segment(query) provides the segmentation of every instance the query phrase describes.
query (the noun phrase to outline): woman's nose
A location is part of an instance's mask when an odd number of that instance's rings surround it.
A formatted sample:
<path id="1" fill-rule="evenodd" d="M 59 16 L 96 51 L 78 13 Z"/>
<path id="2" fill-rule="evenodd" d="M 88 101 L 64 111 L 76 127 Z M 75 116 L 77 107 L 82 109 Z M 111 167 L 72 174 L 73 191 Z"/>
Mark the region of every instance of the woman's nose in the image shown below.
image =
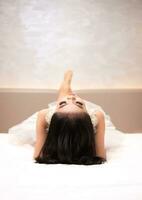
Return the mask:
<path id="1" fill-rule="evenodd" d="M 67 99 L 70 100 L 74 100 L 77 99 L 73 96 L 68 96 Z"/>

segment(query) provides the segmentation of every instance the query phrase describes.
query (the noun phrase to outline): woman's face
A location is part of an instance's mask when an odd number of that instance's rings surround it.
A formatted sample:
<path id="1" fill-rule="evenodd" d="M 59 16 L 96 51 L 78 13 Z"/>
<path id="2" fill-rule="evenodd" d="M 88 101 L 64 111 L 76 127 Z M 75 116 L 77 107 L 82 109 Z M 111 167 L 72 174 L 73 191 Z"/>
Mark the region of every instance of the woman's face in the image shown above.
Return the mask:
<path id="1" fill-rule="evenodd" d="M 83 99 L 82 100 L 79 96 L 72 94 L 71 95 L 67 95 L 58 99 L 57 102 L 57 106 L 56 111 L 61 112 L 87 112 L 87 110 L 84 102 Z"/>

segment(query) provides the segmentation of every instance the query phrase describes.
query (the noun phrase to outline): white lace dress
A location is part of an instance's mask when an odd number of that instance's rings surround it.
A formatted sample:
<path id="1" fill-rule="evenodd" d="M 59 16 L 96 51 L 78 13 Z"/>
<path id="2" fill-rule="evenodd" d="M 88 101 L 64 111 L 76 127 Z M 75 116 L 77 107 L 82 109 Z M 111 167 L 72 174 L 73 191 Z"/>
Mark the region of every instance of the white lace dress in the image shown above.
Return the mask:
<path id="1" fill-rule="evenodd" d="M 25 144 L 34 144 L 36 140 L 36 123 L 38 111 L 20 123 L 8 129 L 9 137 L 9 142 L 13 144 L 20 144 L 18 145 Z M 94 129 L 96 129 L 96 124 L 97 126 L 98 120 L 96 114 L 97 111 L 101 111 L 104 113 L 105 119 L 105 124 L 106 130 L 112 128 L 110 129 L 115 129 L 115 127 L 112 122 L 109 115 L 107 115 L 101 107 L 101 106 L 98 105 L 93 103 L 86 100 L 84 100 L 86 107 L 87 110 L 91 118 L 93 125 Z M 46 120 L 49 125 L 51 120 L 53 114 L 54 114 L 57 103 L 57 101 L 55 101 L 48 104 L 47 113 L 45 117 Z"/>
<path id="2" fill-rule="evenodd" d="M 96 114 L 97 111 L 102 111 L 105 116 L 105 113 L 102 108 L 98 105 L 90 102 L 86 100 L 84 100 L 88 114 L 89 114 L 95 131 L 96 129 L 96 127 L 98 123 L 98 120 Z M 52 116 L 55 112 L 56 107 L 57 105 L 57 101 L 55 101 L 53 102 L 48 104 L 47 114 L 46 114 L 45 118 L 48 124 L 50 124 L 50 123 Z"/>

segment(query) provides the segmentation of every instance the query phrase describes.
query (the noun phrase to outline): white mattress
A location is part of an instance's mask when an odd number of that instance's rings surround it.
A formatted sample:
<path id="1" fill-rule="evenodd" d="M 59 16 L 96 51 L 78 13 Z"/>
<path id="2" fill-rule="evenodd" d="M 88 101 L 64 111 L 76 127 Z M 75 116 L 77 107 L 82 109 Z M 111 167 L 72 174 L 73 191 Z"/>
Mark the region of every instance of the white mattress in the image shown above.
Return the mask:
<path id="1" fill-rule="evenodd" d="M 8 142 L 8 134 L 0 134 L 0 199 L 3 200 L 34 200 L 45 200 L 50 199 L 55 200 L 59 199 L 66 200 L 87 200 L 85 199 L 93 200 L 97 199 L 98 200 L 142 200 L 142 134 L 120 134 L 122 139 L 118 146 L 107 148 L 107 163 L 100 165 L 92 165 L 88 166 L 82 165 L 71 165 L 55 164 L 57 165 L 36 164 L 32 158 L 33 154 L 33 146 L 28 144 L 22 145 L 13 145 Z M 115 130 L 110 130 L 114 132 Z"/>

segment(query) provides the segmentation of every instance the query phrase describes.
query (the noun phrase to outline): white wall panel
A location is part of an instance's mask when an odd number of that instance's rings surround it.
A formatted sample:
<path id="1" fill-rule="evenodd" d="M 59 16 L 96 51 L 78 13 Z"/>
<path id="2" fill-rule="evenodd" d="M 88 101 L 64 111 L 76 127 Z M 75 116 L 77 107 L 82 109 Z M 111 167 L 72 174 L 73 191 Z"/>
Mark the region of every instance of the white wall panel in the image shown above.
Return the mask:
<path id="1" fill-rule="evenodd" d="M 63 72 L 68 68 L 73 69 L 74 71 L 73 87 L 76 89 L 93 88 L 142 88 L 142 1 L 140 0 L 68 0 L 13 0 L 0 0 L 0 88 L 45 88 L 54 89 L 58 87 L 63 76 Z"/>

